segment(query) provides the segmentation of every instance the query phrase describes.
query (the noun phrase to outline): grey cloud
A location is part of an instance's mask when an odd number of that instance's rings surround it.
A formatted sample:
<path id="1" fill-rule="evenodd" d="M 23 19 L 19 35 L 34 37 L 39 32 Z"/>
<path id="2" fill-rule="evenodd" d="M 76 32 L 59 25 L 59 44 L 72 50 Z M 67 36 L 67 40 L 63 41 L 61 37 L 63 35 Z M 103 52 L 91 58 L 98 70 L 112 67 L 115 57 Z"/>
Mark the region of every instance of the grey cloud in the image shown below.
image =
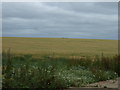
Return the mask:
<path id="1" fill-rule="evenodd" d="M 3 28 L 3 36 L 19 36 L 26 37 L 24 36 L 33 37 L 66 37 L 83 38 L 93 38 L 112 39 L 117 39 L 117 14 L 117 3 L 82 3 L 84 2 L 78 3 L 54 3 L 50 2 L 52 3 L 3 3 Z"/>
<path id="2" fill-rule="evenodd" d="M 117 9 L 114 8 L 118 7 L 118 5 L 117 7 L 118 3 L 112 2 L 113 3 L 101 2 L 91 2 L 93 3 L 87 2 L 86 3 L 82 2 L 80 3 L 76 2 L 72 3 L 74 2 L 70 3 L 60 2 L 62 3 L 55 2 L 57 3 L 45 3 L 45 4 L 56 7 L 61 7 L 61 8 L 73 11 L 80 12 L 92 13 L 107 14 L 116 14 L 118 12 Z"/>

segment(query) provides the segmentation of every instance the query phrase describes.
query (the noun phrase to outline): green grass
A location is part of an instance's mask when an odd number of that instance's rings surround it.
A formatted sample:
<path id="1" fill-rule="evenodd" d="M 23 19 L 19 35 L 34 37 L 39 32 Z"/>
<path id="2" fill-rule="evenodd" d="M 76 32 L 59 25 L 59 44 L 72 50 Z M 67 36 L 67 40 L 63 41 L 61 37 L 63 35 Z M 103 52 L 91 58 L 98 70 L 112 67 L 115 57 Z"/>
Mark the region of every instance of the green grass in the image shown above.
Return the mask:
<path id="1" fill-rule="evenodd" d="M 3 78 L 3 83 L 2 81 L 3 88 L 50 88 L 54 89 L 56 88 L 58 89 L 72 87 L 84 87 L 85 85 L 99 81 L 110 80 L 108 79 L 113 79 L 117 78 L 120 74 L 119 67 L 120 63 L 118 58 L 120 57 L 118 56 L 108 57 L 102 56 L 96 56 L 93 61 L 92 58 L 86 57 L 79 59 L 78 58 L 70 59 L 63 57 L 55 58 L 57 57 L 51 57 L 45 56 L 42 58 L 36 59 L 32 57 L 32 55 L 15 56 L 15 55 L 10 53 L 10 51 L 7 52 L 3 52 L 2 56 L 3 56 L 2 60 L 3 60 L 2 72 Z M 107 65 L 106 63 L 107 61 Z"/>
<path id="2" fill-rule="evenodd" d="M 92 39 L 76 39 L 60 38 L 29 38 L 13 37 L 4 37 L 3 36 L 2 41 L 3 50 L 9 50 L 7 49 L 11 48 L 11 52 L 15 53 L 16 54 L 31 54 L 36 57 L 39 57 L 45 55 L 53 55 L 57 57 L 62 56 L 66 57 L 79 56 L 90 56 L 101 55 L 103 53 L 107 56 L 112 56 L 116 54 L 118 54 L 118 41 L 116 40 L 108 40 Z"/>

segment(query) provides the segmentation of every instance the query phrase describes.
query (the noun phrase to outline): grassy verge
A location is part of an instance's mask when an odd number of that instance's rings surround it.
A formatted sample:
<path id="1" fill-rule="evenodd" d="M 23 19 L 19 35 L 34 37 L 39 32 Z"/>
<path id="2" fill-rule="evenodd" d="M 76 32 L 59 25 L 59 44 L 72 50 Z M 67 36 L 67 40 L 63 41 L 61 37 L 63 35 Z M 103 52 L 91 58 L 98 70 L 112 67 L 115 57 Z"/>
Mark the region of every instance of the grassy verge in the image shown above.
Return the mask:
<path id="1" fill-rule="evenodd" d="M 2 61 L 3 59 L 3 73 L 2 71 L 3 79 L 3 83 L 2 81 L 3 88 L 56 88 L 58 89 L 72 87 L 83 87 L 88 84 L 91 83 L 99 81 L 107 80 L 116 78 L 116 77 L 120 76 L 119 66 L 120 64 L 120 60 L 118 59 L 120 56 L 106 57 L 103 55 L 94 57 L 94 58 L 85 57 L 83 58 L 66 58 L 62 57 L 56 58 L 55 57 L 43 56 L 43 58 L 37 59 L 33 58 L 32 55 L 15 56 L 8 51 L 9 52 L 3 52 L 2 57 L 3 55 Z"/>

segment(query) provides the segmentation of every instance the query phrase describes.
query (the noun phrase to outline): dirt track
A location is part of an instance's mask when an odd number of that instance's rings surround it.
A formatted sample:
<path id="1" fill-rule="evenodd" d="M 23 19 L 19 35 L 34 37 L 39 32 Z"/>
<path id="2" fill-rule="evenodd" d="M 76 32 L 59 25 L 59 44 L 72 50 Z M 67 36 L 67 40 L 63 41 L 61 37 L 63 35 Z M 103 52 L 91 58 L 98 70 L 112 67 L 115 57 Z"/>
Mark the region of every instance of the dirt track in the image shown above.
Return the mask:
<path id="1" fill-rule="evenodd" d="M 120 82 L 120 77 L 114 80 L 101 81 L 99 82 L 87 85 L 87 87 L 93 87 L 106 88 L 118 88 L 119 85 L 120 87 L 120 83 L 119 80 Z"/>

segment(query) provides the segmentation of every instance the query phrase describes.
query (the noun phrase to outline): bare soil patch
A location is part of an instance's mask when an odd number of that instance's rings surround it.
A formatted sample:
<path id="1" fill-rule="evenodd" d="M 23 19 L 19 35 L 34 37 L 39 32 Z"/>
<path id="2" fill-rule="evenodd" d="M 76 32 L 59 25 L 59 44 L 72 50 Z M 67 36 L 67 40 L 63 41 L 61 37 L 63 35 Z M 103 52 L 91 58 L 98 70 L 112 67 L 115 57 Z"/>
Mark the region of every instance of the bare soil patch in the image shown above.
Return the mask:
<path id="1" fill-rule="evenodd" d="M 114 80 L 112 80 L 102 81 L 98 82 L 87 85 L 87 87 L 93 87 L 106 88 L 118 88 L 120 86 L 120 82 L 118 81 L 120 81 L 120 77 Z"/>

